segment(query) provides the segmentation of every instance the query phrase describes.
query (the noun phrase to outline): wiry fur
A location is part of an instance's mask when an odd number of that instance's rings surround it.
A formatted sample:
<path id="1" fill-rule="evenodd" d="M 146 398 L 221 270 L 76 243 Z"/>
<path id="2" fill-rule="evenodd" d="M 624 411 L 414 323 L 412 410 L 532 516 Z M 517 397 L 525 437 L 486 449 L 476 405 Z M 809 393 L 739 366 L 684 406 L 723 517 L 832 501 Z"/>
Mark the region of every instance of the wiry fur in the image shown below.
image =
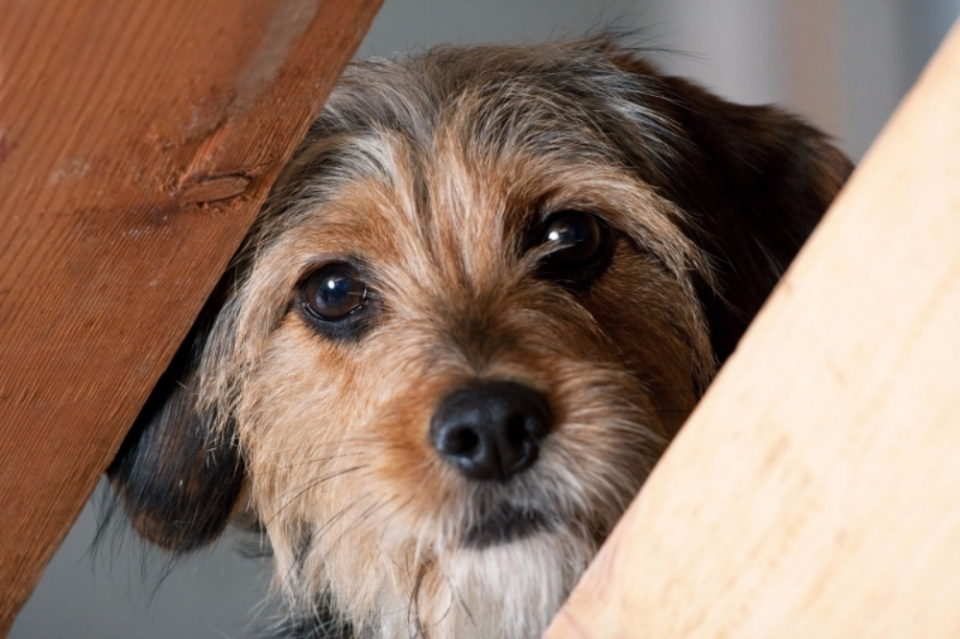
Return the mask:
<path id="1" fill-rule="evenodd" d="M 538 637 L 847 175 L 850 164 L 813 129 L 773 109 L 731 105 L 680 79 L 664 77 L 617 45 L 601 39 L 525 48 L 445 48 L 397 62 L 379 60 L 351 66 L 276 186 L 231 274 L 231 294 L 214 312 L 215 322 L 197 330 L 196 355 L 176 373 L 190 391 L 160 395 L 162 410 L 145 413 L 113 469 L 114 482 L 139 530 L 162 545 L 183 550 L 215 537 L 242 500 L 264 528 L 276 558 L 277 582 L 290 610 L 290 637 Z M 546 395 L 555 420 L 534 467 L 504 483 L 470 481 L 435 454 L 427 435 L 433 411 L 448 392 L 479 379 L 514 379 Z M 356 262 L 375 292 L 379 311 L 368 330 L 356 340 L 333 340 L 317 333 L 295 309 L 295 291 L 307 272 L 334 258 Z M 610 264 L 588 287 L 576 289 L 537 275 L 545 250 L 530 241 L 531 230 L 550 213 L 563 210 L 587 211 L 603 219 L 613 232 Z M 544 514 L 543 530 L 525 538 L 478 548 L 463 544 L 466 532 L 507 508 Z M 226 477 L 242 469 L 246 490 L 230 482 L 232 498 L 205 501 L 212 452 Z M 184 459 L 196 465 L 207 454 L 206 474 L 167 463 L 140 468 L 137 459 Z M 198 449 L 194 439 L 165 434 L 200 425 L 210 446 Z M 176 508 L 152 497 L 167 490 Z"/>

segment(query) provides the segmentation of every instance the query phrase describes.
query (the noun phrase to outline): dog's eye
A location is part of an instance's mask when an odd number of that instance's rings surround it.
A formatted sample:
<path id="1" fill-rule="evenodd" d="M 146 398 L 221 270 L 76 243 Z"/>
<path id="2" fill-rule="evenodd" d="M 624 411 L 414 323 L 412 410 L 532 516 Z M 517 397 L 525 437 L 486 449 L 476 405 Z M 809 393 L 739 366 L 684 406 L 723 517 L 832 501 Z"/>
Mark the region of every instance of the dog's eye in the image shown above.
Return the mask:
<path id="1" fill-rule="evenodd" d="M 323 266 L 308 277 L 303 284 L 304 300 L 310 311 L 325 321 L 337 321 L 354 312 L 364 304 L 367 292 L 366 285 L 351 265 L 341 262 L 335 262 Z"/>
<path id="2" fill-rule="evenodd" d="M 314 271 L 301 281 L 298 294 L 300 307 L 306 319 L 328 337 L 352 337 L 363 324 L 362 317 L 368 306 L 369 294 L 367 285 L 355 268 L 346 262 L 330 262 Z"/>
<path id="3" fill-rule="evenodd" d="M 547 250 L 539 271 L 542 277 L 556 280 L 574 286 L 582 286 L 598 276 L 606 266 L 609 256 L 609 228 L 595 216 L 589 213 L 573 210 L 564 210 L 553 214 L 544 223 L 539 246 Z"/>
<path id="4" fill-rule="evenodd" d="M 543 239 L 543 244 L 548 248 L 552 246 L 558 247 L 549 253 L 549 258 L 553 261 L 573 265 L 588 263 L 592 260 L 602 245 L 603 239 L 599 222 L 592 215 L 576 211 L 564 211 L 551 216 L 547 221 L 546 228 Z"/>

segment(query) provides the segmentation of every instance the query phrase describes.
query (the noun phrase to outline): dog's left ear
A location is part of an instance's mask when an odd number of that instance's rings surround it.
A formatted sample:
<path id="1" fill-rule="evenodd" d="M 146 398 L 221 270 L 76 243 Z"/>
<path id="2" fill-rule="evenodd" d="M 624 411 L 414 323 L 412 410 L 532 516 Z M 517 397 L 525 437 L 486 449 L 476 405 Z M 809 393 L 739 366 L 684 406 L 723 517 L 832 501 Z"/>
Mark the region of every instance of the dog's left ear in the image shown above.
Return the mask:
<path id="1" fill-rule="evenodd" d="M 196 391 L 197 365 L 212 318 L 219 306 L 216 293 L 167 370 L 161 378 L 131 429 L 107 472 L 109 479 L 133 526 L 142 537 L 168 550 L 185 552 L 196 549 L 216 539 L 223 531 L 233 515 L 243 490 L 245 473 L 242 459 L 231 432 L 212 432 L 210 419 L 198 406 Z"/>
<path id="2" fill-rule="evenodd" d="M 796 118 L 769 106 L 744 106 L 727 102 L 685 79 L 660 75 L 650 66 L 628 54 L 613 58 L 617 64 L 654 88 L 655 110 L 666 112 L 676 130 L 674 140 L 666 143 L 677 150 L 661 169 L 662 183 L 655 185 L 686 212 L 685 231 L 709 258 L 713 282 L 698 281 L 700 298 L 709 324 L 714 351 L 721 364 L 732 352 L 744 331 L 835 197 L 852 170 L 852 162 L 830 142 L 826 135 Z"/>

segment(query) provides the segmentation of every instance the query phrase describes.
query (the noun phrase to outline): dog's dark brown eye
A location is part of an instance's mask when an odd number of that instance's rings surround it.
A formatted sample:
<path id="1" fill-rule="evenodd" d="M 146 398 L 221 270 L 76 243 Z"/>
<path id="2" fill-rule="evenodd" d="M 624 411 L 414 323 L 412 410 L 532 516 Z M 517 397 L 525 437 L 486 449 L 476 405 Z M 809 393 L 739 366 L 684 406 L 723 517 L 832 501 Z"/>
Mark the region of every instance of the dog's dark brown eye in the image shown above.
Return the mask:
<path id="1" fill-rule="evenodd" d="M 565 210 L 553 214 L 543 223 L 540 246 L 548 251 L 543 258 L 539 272 L 542 277 L 549 278 L 574 287 L 584 286 L 602 273 L 609 260 L 609 228 L 593 214 L 574 210 Z"/>
<path id="2" fill-rule="evenodd" d="M 308 277 L 303 284 L 304 301 L 312 312 L 325 321 L 335 321 L 341 319 L 360 308 L 364 303 L 367 291 L 365 283 L 351 266 L 342 262 L 335 262 L 322 267 Z"/>
<path id="3" fill-rule="evenodd" d="M 328 337 L 351 337 L 364 325 L 363 316 L 369 302 L 369 291 L 365 281 L 353 266 L 345 262 L 331 262 L 314 271 L 301 281 L 299 288 L 299 298 L 300 306 L 306 319 Z"/>
<path id="4" fill-rule="evenodd" d="M 599 222 L 593 215 L 576 211 L 565 211 L 557 214 L 548 219 L 543 241 L 545 247 L 557 246 L 549 255 L 549 259 L 556 262 L 561 262 L 572 265 L 588 263 L 595 257 L 603 242 L 603 238 Z"/>

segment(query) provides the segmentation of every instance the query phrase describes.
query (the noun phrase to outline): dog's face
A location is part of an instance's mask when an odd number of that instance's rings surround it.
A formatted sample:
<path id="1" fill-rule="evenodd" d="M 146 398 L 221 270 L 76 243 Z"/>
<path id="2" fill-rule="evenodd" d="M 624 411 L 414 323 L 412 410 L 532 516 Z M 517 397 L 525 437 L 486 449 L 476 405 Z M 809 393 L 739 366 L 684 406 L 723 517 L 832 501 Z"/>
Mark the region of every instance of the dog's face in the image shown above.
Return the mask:
<path id="1" fill-rule="evenodd" d="M 441 623 L 466 628 L 465 610 L 486 619 L 503 606 L 518 605 L 526 636 L 544 623 L 637 490 L 715 365 L 690 274 L 699 267 L 697 254 L 677 225 L 680 212 L 645 183 L 621 169 L 600 138 L 578 131 L 577 149 L 563 111 L 536 115 L 537 141 L 486 139 L 473 128 L 487 102 L 466 101 L 437 120 L 426 141 L 386 130 L 316 142 L 302 152 L 296 185 L 325 191 L 297 201 L 296 222 L 264 242 L 243 288 L 237 326 L 265 326 L 251 341 L 234 414 L 257 512 L 264 522 L 285 575 L 299 574 L 296 593 L 332 586 L 339 607 L 360 620 L 392 598 L 389 608 L 401 610 L 389 623 L 407 624 L 406 601 L 416 596 L 425 629 Z M 339 180 L 328 187 L 314 166 L 341 161 Z M 533 606 L 524 592 L 534 587 L 549 605 Z M 524 100 L 512 115 L 520 119 L 537 106 Z M 519 580 L 504 572 L 524 565 Z"/>
<path id="2" fill-rule="evenodd" d="M 173 367 L 111 471 L 138 530 L 164 546 L 185 550 L 217 536 L 241 497 L 266 531 L 277 559 L 278 580 L 296 616 L 311 617 L 314 631 L 335 616 L 330 635 L 346 627 L 359 636 L 524 637 L 539 635 L 622 512 L 849 171 L 849 163 L 813 130 L 773 110 L 731 106 L 680 80 L 663 77 L 605 41 L 522 49 L 441 50 L 402 62 L 361 64 L 349 71 L 272 195 L 240 258 L 226 302 L 213 305 L 214 323 L 198 325 L 197 357 Z"/>

